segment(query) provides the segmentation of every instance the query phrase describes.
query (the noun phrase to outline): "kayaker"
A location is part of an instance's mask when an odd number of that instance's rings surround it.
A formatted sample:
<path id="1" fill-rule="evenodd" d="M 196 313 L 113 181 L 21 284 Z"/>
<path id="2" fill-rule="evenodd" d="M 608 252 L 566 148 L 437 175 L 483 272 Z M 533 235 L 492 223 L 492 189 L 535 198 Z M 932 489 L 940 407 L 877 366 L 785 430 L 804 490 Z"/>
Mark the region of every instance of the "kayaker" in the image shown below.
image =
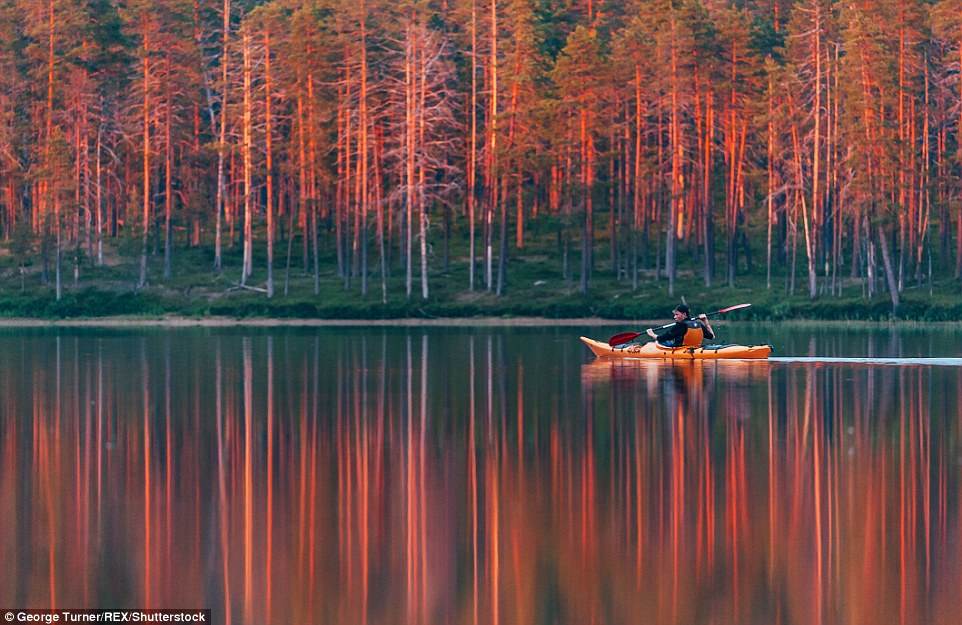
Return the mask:
<path id="1" fill-rule="evenodd" d="M 706 314 L 699 315 L 697 319 L 692 319 L 690 315 L 690 308 L 685 304 L 680 304 L 673 309 L 673 317 L 676 322 L 663 333 L 659 335 L 652 329 L 647 329 L 647 334 L 661 345 L 668 347 L 701 346 L 703 339 L 713 340 L 715 336 Z"/>

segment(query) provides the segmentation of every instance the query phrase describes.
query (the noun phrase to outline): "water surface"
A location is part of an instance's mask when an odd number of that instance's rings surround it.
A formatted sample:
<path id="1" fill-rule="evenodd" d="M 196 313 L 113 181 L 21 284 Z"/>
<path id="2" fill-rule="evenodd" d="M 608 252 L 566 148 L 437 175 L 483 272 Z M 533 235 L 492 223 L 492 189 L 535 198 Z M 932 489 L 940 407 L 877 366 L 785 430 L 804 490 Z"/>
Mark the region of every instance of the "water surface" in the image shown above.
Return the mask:
<path id="1" fill-rule="evenodd" d="M 53 330 L 0 330 L 0 605 L 10 607 L 137 607 L 212 608 L 219 623 L 742 623 L 956 623 L 962 598 L 960 417 L 962 332 L 951 329 L 806 329 L 722 324 L 724 341 L 775 344 L 774 358 L 766 362 L 595 361 L 576 336 L 606 337 L 626 328 L 422 328 Z"/>

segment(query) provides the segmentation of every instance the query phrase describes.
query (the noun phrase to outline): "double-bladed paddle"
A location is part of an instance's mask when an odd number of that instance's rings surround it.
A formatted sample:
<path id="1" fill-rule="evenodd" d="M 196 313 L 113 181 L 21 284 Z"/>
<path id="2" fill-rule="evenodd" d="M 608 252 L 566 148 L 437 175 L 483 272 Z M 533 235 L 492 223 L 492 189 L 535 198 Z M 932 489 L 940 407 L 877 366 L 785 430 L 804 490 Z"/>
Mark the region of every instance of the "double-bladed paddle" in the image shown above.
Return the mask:
<path id="1" fill-rule="evenodd" d="M 609 338 L 608 342 L 609 346 L 614 347 L 632 342 L 635 339 L 643 334 L 639 332 L 622 332 Z M 745 303 L 728 307 L 714 312 L 706 313 L 708 317 L 725 313 L 735 310 L 750 307 L 751 303 Z M 652 329 L 656 331 L 666 329 L 674 325 L 674 322 Z"/>

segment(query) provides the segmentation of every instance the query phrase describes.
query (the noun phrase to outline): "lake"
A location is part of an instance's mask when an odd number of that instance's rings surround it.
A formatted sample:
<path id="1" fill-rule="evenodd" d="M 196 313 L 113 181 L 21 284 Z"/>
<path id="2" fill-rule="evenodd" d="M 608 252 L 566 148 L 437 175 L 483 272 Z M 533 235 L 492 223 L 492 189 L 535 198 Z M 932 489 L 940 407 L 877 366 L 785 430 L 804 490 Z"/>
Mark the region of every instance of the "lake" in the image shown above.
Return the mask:
<path id="1" fill-rule="evenodd" d="M 217 623 L 441 624 L 592 623 L 872 624 L 956 623 L 962 599 L 962 418 L 962 328 L 828 328 L 718 323 L 715 329 L 724 341 L 774 344 L 771 362 L 596 361 L 577 337 L 605 338 L 630 326 L 571 327 L 0 329 L 0 606 L 14 608 L 210 608 Z"/>

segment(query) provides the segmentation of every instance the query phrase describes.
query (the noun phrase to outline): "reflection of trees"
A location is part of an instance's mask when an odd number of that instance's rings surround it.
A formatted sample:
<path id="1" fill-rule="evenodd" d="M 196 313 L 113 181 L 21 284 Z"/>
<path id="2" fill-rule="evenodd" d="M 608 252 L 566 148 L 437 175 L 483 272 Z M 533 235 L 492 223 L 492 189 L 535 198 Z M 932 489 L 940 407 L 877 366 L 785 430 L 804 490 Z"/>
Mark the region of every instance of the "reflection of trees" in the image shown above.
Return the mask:
<path id="1" fill-rule="evenodd" d="M 86 605 L 121 602 L 210 605 L 237 622 L 430 623 L 631 622 L 641 613 L 652 623 L 704 622 L 708 611 L 720 622 L 947 622 L 959 598 L 959 372 L 952 368 L 790 366 L 776 363 L 648 363 L 582 367 L 580 387 L 569 378 L 574 367 L 512 351 L 500 336 L 438 338 L 417 331 L 395 336 L 296 334 L 244 337 L 158 334 L 136 342 L 79 338 L 2 341 L 2 352 L 23 366 L 0 368 L 0 500 L 9 503 L 0 509 L 0 550 L 13 573 L 0 579 L 0 596 L 33 604 Z M 179 359 L 187 349 L 211 354 L 210 359 Z"/>

